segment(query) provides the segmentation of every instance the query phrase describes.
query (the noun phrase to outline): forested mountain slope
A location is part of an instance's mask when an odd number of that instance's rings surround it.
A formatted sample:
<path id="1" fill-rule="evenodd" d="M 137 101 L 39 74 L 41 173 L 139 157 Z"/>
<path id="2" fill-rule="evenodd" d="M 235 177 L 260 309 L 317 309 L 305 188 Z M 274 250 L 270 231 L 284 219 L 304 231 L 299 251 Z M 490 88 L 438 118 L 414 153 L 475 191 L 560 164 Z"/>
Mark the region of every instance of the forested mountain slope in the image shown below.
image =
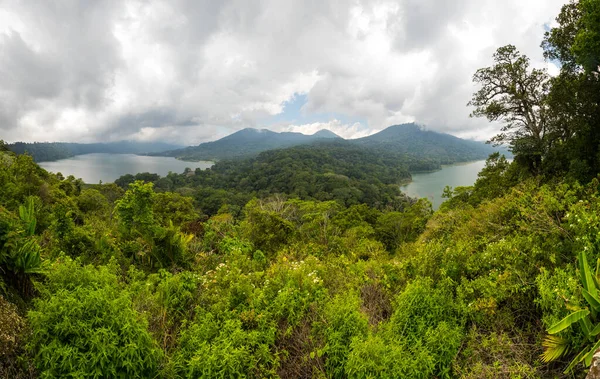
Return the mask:
<path id="1" fill-rule="evenodd" d="M 335 200 L 346 206 L 363 203 L 376 208 L 401 208 L 407 199 L 400 191 L 398 185 L 410 179 L 409 168 L 413 165 L 436 167 L 434 163 L 414 160 L 396 155 L 351 145 L 344 141 L 336 141 L 313 144 L 263 152 L 253 158 L 238 160 L 219 161 L 209 169 L 178 174 L 174 173 L 162 178 L 157 175 L 143 174 L 122 176 L 115 183 L 127 190 L 127 185 L 136 180 L 152 181 L 157 189 L 169 191 L 183 191 L 195 197 L 202 210 L 210 215 L 215 214 L 222 205 L 236 206 L 239 210 L 254 196 L 262 197 L 278 194 L 283 194 L 307 200 Z"/>
<path id="2" fill-rule="evenodd" d="M 322 130 L 312 135 L 306 135 L 301 133 L 287 132 L 278 133 L 265 129 L 257 129 L 247 128 L 215 141 L 203 143 L 197 146 L 193 146 L 153 155 L 170 156 L 185 160 L 217 160 L 249 157 L 254 156 L 261 152 L 269 150 L 278 149 L 325 140 L 341 138 L 334 133 L 327 130 Z"/>
<path id="3" fill-rule="evenodd" d="M 371 149 L 381 154 L 396 154 L 406 161 L 410 158 L 414 163 L 414 170 L 422 170 L 433 169 L 427 164 L 417 166 L 416 161 L 434 162 L 434 167 L 443 164 L 485 159 L 490 154 L 499 149 L 481 142 L 464 140 L 447 134 L 428 131 L 414 124 L 391 126 L 376 134 L 355 140 L 345 140 L 347 144 Z M 154 155 L 172 156 L 186 160 L 222 160 L 253 157 L 263 151 L 314 143 L 321 143 L 333 140 L 342 143 L 343 139 L 329 131 L 323 130 L 310 136 L 299 133 L 278 133 L 267 130 L 245 129 L 213 142 L 209 142 L 183 149 L 166 152 Z"/>
<path id="4" fill-rule="evenodd" d="M 411 156 L 418 159 L 427 159 L 434 160 L 442 164 L 446 164 L 484 159 L 498 149 L 482 142 L 461 139 L 448 134 L 428 130 L 411 122 L 410 124 L 394 125 L 368 137 L 352 140 L 353 143 L 383 151 L 399 153 Z"/>

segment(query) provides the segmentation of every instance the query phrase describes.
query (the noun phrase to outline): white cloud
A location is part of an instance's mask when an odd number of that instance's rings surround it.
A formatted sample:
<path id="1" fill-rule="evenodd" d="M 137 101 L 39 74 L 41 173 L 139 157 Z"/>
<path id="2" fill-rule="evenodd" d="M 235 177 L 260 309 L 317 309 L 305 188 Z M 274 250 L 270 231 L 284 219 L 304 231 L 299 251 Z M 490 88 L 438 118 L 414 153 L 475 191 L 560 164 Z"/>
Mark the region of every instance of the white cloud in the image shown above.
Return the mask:
<path id="1" fill-rule="evenodd" d="M 273 128 L 277 131 L 282 132 L 298 132 L 310 135 L 322 130 L 329 130 L 341 137 L 349 139 L 361 138 L 373 133 L 373 130 L 364 128 L 360 123 L 346 124 L 336 119 L 325 122 L 318 122 L 296 125 L 290 125 Z"/>
<path id="2" fill-rule="evenodd" d="M 6 140 L 42 140 L 89 141 L 130 138 L 194 144 L 219 137 L 245 127 L 261 127 L 273 115 L 281 113 L 285 102 L 297 94 L 306 94 L 307 101 L 302 110 L 305 115 L 334 114 L 350 119 L 366 120 L 366 125 L 343 123 L 334 118 L 312 123 L 279 126 L 309 133 L 322 126 L 346 137 L 361 136 L 395 123 L 417 121 L 435 129 L 473 138 L 487 138 L 495 132 L 484 120 L 469 119 L 466 104 L 475 88 L 470 81 L 475 69 L 491 64 L 491 55 L 497 47 L 511 42 L 532 58 L 533 65 L 556 71 L 556 67 L 543 61 L 540 45 L 545 25 L 553 22 L 564 0 L 509 0 L 501 2 L 489 0 L 445 0 L 351 1 L 328 0 L 312 3 L 302 1 L 192 0 L 160 1 L 118 0 L 102 2 L 53 3 L 0 2 L 0 131 Z"/>

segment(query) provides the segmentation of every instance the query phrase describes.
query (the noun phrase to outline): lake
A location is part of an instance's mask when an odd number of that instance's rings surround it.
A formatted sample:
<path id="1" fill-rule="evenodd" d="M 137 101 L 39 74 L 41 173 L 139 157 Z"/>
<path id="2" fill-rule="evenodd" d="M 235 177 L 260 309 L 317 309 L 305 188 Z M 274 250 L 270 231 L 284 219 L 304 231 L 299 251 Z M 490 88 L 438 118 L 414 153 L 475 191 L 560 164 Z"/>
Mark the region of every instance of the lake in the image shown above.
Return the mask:
<path id="1" fill-rule="evenodd" d="M 403 192 L 412 197 L 423 198 L 427 198 L 432 202 L 434 210 L 437 210 L 441 204 L 445 199 L 441 198 L 445 186 L 448 185 L 454 188 L 460 186 L 468 186 L 473 185 L 477 178 L 478 173 L 485 165 L 485 160 L 442 166 L 441 170 L 430 172 L 416 173 L 412 174 L 412 182 L 407 185 L 400 187 Z"/>
<path id="2" fill-rule="evenodd" d="M 177 173 L 183 173 L 185 169 L 189 167 L 193 170 L 197 168 L 205 169 L 212 166 L 213 162 L 205 161 L 191 162 L 178 160 L 171 157 L 163 157 L 143 156 L 131 154 L 117 154 L 95 153 L 76 156 L 71 158 L 48 162 L 40 162 L 39 165 L 48 171 L 56 173 L 59 172 L 65 176 L 72 175 L 83 180 L 86 183 L 97 184 L 100 180 L 104 183 L 112 182 L 123 175 L 145 172 L 156 173 L 162 176 L 168 175 L 169 171 Z"/>

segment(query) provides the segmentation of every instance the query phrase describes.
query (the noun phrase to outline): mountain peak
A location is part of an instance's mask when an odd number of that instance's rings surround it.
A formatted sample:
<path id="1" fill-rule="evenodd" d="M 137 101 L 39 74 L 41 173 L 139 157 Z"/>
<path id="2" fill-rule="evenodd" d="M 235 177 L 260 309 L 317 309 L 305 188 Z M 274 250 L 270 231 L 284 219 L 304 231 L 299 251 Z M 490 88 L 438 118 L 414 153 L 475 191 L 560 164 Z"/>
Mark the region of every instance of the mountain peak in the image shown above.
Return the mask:
<path id="1" fill-rule="evenodd" d="M 333 132 L 327 129 L 322 129 L 312 134 L 313 137 L 326 138 L 342 138 Z"/>

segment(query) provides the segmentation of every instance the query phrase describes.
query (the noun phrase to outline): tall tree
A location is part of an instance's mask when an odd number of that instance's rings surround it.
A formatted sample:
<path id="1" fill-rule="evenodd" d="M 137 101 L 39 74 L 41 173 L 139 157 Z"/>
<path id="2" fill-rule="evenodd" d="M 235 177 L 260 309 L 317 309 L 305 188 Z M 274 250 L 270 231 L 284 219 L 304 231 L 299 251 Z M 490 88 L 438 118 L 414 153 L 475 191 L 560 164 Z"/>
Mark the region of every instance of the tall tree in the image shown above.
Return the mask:
<path id="1" fill-rule="evenodd" d="M 556 62 L 560 65 L 561 70 L 559 75 L 551 80 L 551 90 L 547 100 L 552 111 L 553 129 L 555 134 L 552 149 L 552 170 L 565 172 L 577 179 L 587 181 L 596 175 L 600 170 L 600 77 L 598 70 L 600 55 L 600 1 L 582 0 L 572 1 L 564 6 L 556 20 L 559 25 L 547 32 L 542 45 L 546 59 Z"/>
<path id="2" fill-rule="evenodd" d="M 549 109 L 546 101 L 549 89 L 549 77 L 545 70 L 529 69 L 529 59 L 523 55 L 512 45 L 500 47 L 493 55 L 494 66 L 478 69 L 472 80 L 482 87 L 473 94 L 472 100 L 467 105 L 476 107 L 470 117 L 485 117 L 490 121 L 497 121 L 502 123 L 501 133 L 492 138 L 490 142 L 497 144 L 507 144 L 515 155 L 515 159 L 526 165 L 532 173 L 539 173 L 541 166 L 542 158 L 546 150 L 546 135 L 548 131 L 548 121 Z"/>

